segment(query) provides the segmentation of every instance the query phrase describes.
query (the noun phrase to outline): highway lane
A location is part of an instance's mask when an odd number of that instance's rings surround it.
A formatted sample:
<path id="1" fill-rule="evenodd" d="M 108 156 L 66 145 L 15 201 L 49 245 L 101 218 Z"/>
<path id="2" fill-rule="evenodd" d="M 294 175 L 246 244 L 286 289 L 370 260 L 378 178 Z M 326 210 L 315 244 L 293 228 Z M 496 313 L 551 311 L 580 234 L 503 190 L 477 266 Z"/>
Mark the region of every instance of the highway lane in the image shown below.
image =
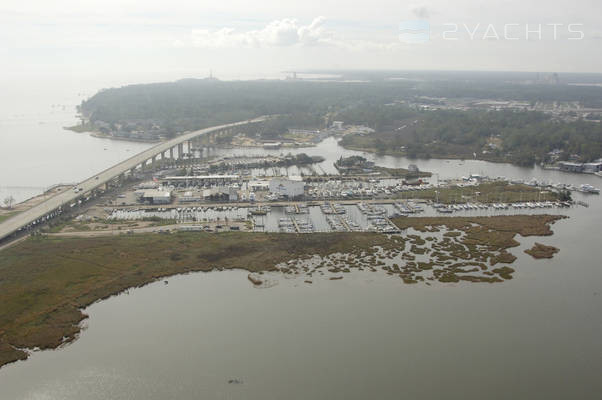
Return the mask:
<path id="1" fill-rule="evenodd" d="M 160 143 L 87 179 L 76 185 L 83 190 L 76 193 L 73 189 L 69 189 L 55 195 L 39 204 L 4 221 L 0 226 L 0 241 L 22 228 L 65 205 L 69 205 L 83 197 L 92 190 L 99 187 L 154 157 L 170 149 L 197 137 L 206 134 L 230 128 L 264 121 L 269 117 L 259 117 L 259 118 L 211 127 L 192 132 L 187 133 L 170 140 Z"/>

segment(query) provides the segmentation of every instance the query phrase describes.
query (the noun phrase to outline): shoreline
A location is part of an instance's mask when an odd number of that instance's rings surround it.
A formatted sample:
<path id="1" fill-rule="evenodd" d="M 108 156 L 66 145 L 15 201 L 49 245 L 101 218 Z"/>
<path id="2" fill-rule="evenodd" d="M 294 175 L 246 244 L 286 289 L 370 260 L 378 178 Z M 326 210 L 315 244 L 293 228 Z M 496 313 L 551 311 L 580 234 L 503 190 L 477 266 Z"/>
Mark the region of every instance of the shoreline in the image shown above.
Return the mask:
<path id="1" fill-rule="evenodd" d="M 77 184 L 63 183 L 58 183 L 52 185 L 42 192 L 42 193 L 32 196 L 17 203 L 10 209 L 0 208 L 0 216 L 11 214 L 7 219 L 42 202 L 64 190 L 66 188 L 70 188 Z M 0 223 L 3 223 L 6 219 L 3 219 Z"/>
<path id="2" fill-rule="evenodd" d="M 512 278 L 513 267 L 493 267 L 499 263 L 512 263 L 516 258 L 505 250 L 518 245 L 517 236 L 548 236 L 553 234 L 549 226 L 565 216 L 543 214 L 488 217 L 409 217 L 393 220 L 401 228 L 423 232 L 425 238 L 412 234 L 390 236 L 376 233 L 318 233 L 310 235 L 230 232 L 211 234 L 198 232 L 163 235 L 149 233 L 88 238 L 42 236 L 25 240 L 4 251 L 0 266 L 0 275 L 5 290 L 0 295 L 0 299 L 6 308 L 0 316 L 0 366 L 26 359 L 30 354 L 28 349 L 54 349 L 76 340 L 82 328 L 80 322 L 88 317 L 82 312 L 87 306 L 136 287 L 141 287 L 165 277 L 199 271 L 238 269 L 260 274 L 271 271 L 292 274 L 323 275 L 327 272 L 338 274 L 358 269 L 381 270 L 389 275 L 398 276 L 403 284 L 415 284 L 421 281 L 430 286 L 428 281 L 497 283 Z M 474 241 L 490 247 L 486 254 L 472 247 Z M 432 241 L 441 229 L 456 233 L 443 236 L 443 240 Z M 394 259 L 405 261 L 389 265 L 384 260 Z M 423 254 L 429 254 L 427 262 L 419 261 Z M 47 282 L 48 276 L 59 276 L 58 280 Z M 478 266 L 466 271 L 468 265 Z M 205 244 L 198 247 L 199 239 Z"/>
<path id="3" fill-rule="evenodd" d="M 562 170 L 556 167 L 551 167 L 547 165 L 541 165 L 536 163 L 532 165 L 522 165 L 513 163 L 511 160 L 500 158 L 485 158 L 477 156 L 476 158 L 468 156 L 456 155 L 450 155 L 432 156 L 428 158 L 409 158 L 406 153 L 395 151 L 388 151 L 379 154 L 375 148 L 366 148 L 350 145 L 343 145 L 338 141 L 339 146 L 347 150 L 357 151 L 362 153 L 380 156 L 403 157 L 412 160 L 447 160 L 451 161 L 456 160 L 464 161 L 469 160 L 488 162 L 496 164 L 507 164 L 516 167 L 533 169 L 537 166 L 545 170 L 552 170 L 566 173 L 570 175 L 584 175 L 589 176 L 594 175 L 602 178 L 602 174 L 592 173 L 581 173 Z M 86 133 L 93 137 L 105 139 L 139 143 L 146 143 L 155 144 L 165 140 L 154 140 L 117 137 L 92 130 L 87 129 L 83 130 L 77 129 L 79 125 L 69 127 L 63 127 L 63 129 L 72 131 L 78 133 Z M 262 145 L 245 145 L 228 144 L 216 146 L 221 149 L 254 149 L 265 150 Z M 283 146 L 275 150 L 297 149 L 312 148 L 317 147 L 317 144 L 312 143 L 310 144 Z"/>
<path id="4" fill-rule="evenodd" d="M 76 125 L 74 126 L 64 126 L 63 129 L 78 133 L 86 133 L 93 137 L 114 140 L 144 143 L 161 143 L 167 139 L 156 139 L 132 138 L 115 136 L 110 134 L 103 133 L 99 131 L 84 125 Z M 318 145 L 315 143 L 293 143 L 283 142 L 280 147 L 274 149 L 274 150 L 287 149 L 293 149 L 312 148 Z M 255 145 L 251 144 L 222 144 L 217 147 L 224 149 L 242 148 L 259 149 L 264 149 L 264 143 L 259 143 Z M 271 150 L 270 148 L 265 150 Z"/>
<path id="5" fill-rule="evenodd" d="M 63 129 L 71 131 L 77 133 L 84 133 L 89 135 L 93 137 L 114 140 L 143 143 L 159 143 L 165 140 L 156 140 L 132 138 L 118 137 L 100 132 L 80 125 L 76 125 L 70 127 L 64 126 Z"/>
<path id="6" fill-rule="evenodd" d="M 412 160 L 428 160 L 432 159 L 439 160 L 459 160 L 463 161 L 470 160 L 489 162 L 497 164 L 508 164 L 516 167 L 527 168 L 534 168 L 535 164 L 532 166 L 526 166 L 513 163 L 509 160 L 495 158 L 469 157 L 458 155 L 432 156 L 428 158 L 419 158 L 421 157 L 411 158 L 404 153 L 400 152 L 391 152 L 391 151 L 379 154 L 377 150 L 373 148 L 365 148 L 349 145 L 344 145 L 339 143 L 339 145 L 345 149 L 383 156 L 402 157 Z"/>

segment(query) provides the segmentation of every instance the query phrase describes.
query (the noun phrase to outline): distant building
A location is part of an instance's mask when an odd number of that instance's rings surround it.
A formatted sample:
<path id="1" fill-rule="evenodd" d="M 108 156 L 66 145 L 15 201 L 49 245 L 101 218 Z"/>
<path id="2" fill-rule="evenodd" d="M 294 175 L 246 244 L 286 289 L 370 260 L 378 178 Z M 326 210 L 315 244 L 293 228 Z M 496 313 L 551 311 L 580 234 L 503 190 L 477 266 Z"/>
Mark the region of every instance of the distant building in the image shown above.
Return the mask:
<path id="1" fill-rule="evenodd" d="M 554 162 L 558 160 L 563 153 L 563 151 L 559 149 L 553 149 L 553 150 L 547 153 L 551 161 Z"/>
<path id="2" fill-rule="evenodd" d="M 561 171 L 572 172 L 579 172 L 579 173 L 583 172 L 584 168 L 582 163 L 579 163 L 562 161 L 558 163 L 558 165 Z"/>
<path id="3" fill-rule="evenodd" d="M 137 185 L 137 188 L 140 189 L 156 189 L 160 186 L 159 185 L 157 182 L 153 181 L 149 181 L 147 182 L 143 182 Z"/>
<path id="4" fill-rule="evenodd" d="M 173 194 L 169 191 L 162 190 L 156 189 L 148 189 L 150 190 L 145 190 L 140 193 L 140 200 L 144 202 L 149 202 L 153 204 L 167 204 L 171 203 L 172 199 L 171 195 Z"/>
<path id="5" fill-rule="evenodd" d="M 264 149 L 278 149 L 281 147 L 282 143 L 280 142 L 271 142 L 267 143 L 264 143 L 263 146 Z"/>
<path id="6" fill-rule="evenodd" d="M 239 200 L 238 192 L 235 188 L 231 187 L 228 187 L 227 189 L 228 199 L 230 202 L 234 202 Z"/>
<path id="7" fill-rule="evenodd" d="M 213 188 L 209 189 L 204 189 L 203 192 L 203 196 L 204 200 L 210 200 L 215 197 L 218 193 L 217 189 Z"/>
<path id="8" fill-rule="evenodd" d="M 583 172 L 588 173 L 594 173 L 602 171 L 602 162 L 597 162 L 587 163 L 583 164 Z"/>
<path id="9" fill-rule="evenodd" d="M 160 182 L 166 185 L 172 185 L 176 186 L 183 185 L 188 186 L 193 185 L 216 184 L 220 185 L 223 184 L 227 184 L 240 179 L 240 175 L 194 175 L 190 176 L 168 176 L 160 178 Z"/>
<path id="10" fill-rule="evenodd" d="M 369 127 L 361 125 L 357 125 L 359 126 L 353 126 L 347 129 L 352 133 L 362 135 L 367 135 L 375 132 L 375 130 Z"/>
<path id="11" fill-rule="evenodd" d="M 192 192 L 188 191 L 190 192 L 185 192 L 184 195 L 179 198 L 179 201 L 182 202 L 197 202 L 201 200 L 202 199 L 201 196 L 197 195 L 194 195 Z"/>
<path id="12" fill-rule="evenodd" d="M 298 129 L 299 128 L 289 128 L 288 131 L 291 134 L 298 134 L 311 135 L 315 135 L 320 134 L 320 131 L 318 130 Z"/>
<path id="13" fill-rule="evenodd" d="M 562 161 L 558 163 L 559 170 L 568 172 L 589 173 L 596 173 L 602 171 L 602 161 L 598 161 L 589 163 L 579 163 Z"/>
<path id="14" fill-rule="evenodd" d="M 336 130 L 343 130 L 343 125 L 344 125 L 343 121 L 333 121 L 332 124 L 332 128 Z"/>
<path id="15" fill-rule="evenodd" d="M 598 160 L 590 163 L 578 163 L 565 161 L 561 161 L 557 164 L 561 171 L 574 172 L 579 172 L 587 174 L 594 174 L 598 172 L 602 171 L 602 161 Z"/>
<path id="16" fill-rule="evenodd" d="M 238 193 L 236 189 L 232 187 L 220 186 L 221 187 L 216 187 L 208 189 L 203 190 L 203 196 L 204 200 L 219 201 L 238 201 Z"/>
<path id="17" fill-rule="evenodd" d="M 256 191 L 265 190 L 269 190 L 269 181 L 265 180 L 253 180 L 248 182 L 248 186 L 249 190 Z"/>
<path id="18" fill-rule="evenodd" d="M 568 158 L 570 161 L 577 162 L 581 158 L 579 154 L 572 154 L 571 155 L 570 154 Z"/>
<path id="19" fill-rule="evenodd" d="M 284 178 L 274 178 L 270 181 L 269 186 L 270 193 L 289 198 L 295 198 L 304 195 L 304 183 L 301 177 L 290 177 L 290 179 Z"/>

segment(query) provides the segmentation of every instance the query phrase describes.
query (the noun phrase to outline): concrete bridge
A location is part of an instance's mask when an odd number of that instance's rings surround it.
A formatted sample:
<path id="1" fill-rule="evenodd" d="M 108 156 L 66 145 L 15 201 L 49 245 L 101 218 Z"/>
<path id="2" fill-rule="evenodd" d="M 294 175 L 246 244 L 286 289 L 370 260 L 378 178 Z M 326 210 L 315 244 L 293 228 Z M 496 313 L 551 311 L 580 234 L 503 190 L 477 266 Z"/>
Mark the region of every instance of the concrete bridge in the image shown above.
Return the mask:
<path id="1" fill-rule="evenodd" d="M 201 135 L 214 134 L 219 134 L 223 132 L 228 132 L 237 127 L 265 121 L 268 117 L 261 117 L 254 119 L 207 128 L 183 134 L 173 139 L 160 143 L 87 179 L 80 183 L 73 189 L 67 190 L 57 194 L 41 203 L 6 220 L 0 224 L 0 242 L 22 228 L 41 220 L 64 206 L 68 206 L 82 198 L 87 197 L 92 190 L 107 184 L 117 178 L 124 176 L 128 172 L 133 173 L 135 169 L 146 164 L 149 160 L 154 163 L 157 157 L 166 158 L 169 151 L 169 158 L 174 158 L 174 151 L 178 150 L 178 156 L 182 156 L 185 143 L 190 148 L 192 140 Z"/>

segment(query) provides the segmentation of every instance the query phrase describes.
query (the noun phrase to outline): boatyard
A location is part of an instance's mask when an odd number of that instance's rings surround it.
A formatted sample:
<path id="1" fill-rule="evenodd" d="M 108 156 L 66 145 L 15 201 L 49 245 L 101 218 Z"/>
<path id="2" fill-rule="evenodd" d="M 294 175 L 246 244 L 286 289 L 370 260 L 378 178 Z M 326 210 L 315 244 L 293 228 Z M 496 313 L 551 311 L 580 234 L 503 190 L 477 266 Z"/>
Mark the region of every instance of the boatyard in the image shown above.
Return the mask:
<path id="1" fill-rule="evenodd" d="M 65 233 L 81 231 L 87 234 L 104 232 L 118 234 L 134 233 L 138 231 L 145 232 L 168 233 L 176 230 L 213 232 L 236 231 L 297 233 L 334 232 L 364 232 L 397 233 L 401 231 L 390 220 L 401 217 L 416 216 L 430 217 L 453 214 L 460 216 L 486 216 L 549 213 L 551 209 L 586 206 L 585 202 L 576 203 L 556 201 L 515 203 L 466 203 L 450 205 L 444 205 L 424 200 L 373 200 L 368 201 L 352 200 L 316 202 L 291 201 L 268 204 L 255 204 L 211 205 L 180 207 L 173 205 L 162 207 L 149 206 L 139 207 L 94 207 L 70 221 L 52 229 L 50 233 Z"/>
<path id="2" fill-rule="evenodd" d="M 172 168 L 144 171 L 105 191 L 96 191 L 84 200 L 72 204 L 26 229 L 34 232 L 61 234 L 80 231 L 86 234 L 152 232 L 166 233 L 178 230 L 214 232 L 233 231 L 299 233 L 330 232 L 367 232 L 396 233 L 400 230 L 390 222 L 392 218 L 414 215 L 432 216 L 441 215 L 480 216 L 546 213 L 550 210 L 589 205 L 587 201 L 571 199 L 570 192 L 580 192 L 587 196 L 599 193 L 592 185 L 573 186 L 533 180 L 523 181 L 474 175 L 453 179 L 438 179 L 438 176 L 415 178 L 396 178 L 382 172 L 356 175 L 313 175 L 309 176 L 287 175 L 281 176 L 241 175 L 236 173 L 199 175 L 192 170 L 185 175 L 175 175 Z"/>
<path id="3" fill-rule="evenodd" d="M 565 180 L 566 173 L 542 170 L 532 175 L 516 168 L 506 169 L 479 163 L 477 167 L 465 168 L 468 161 L 444 160 L 416 163 L 406 160 L 374 162 L 372 158 L 356 157 L 357 152 L 343 151 L 331 137 L 314 148 L 285 153 L 279 150 L 210 149 L 180 158 L 166 158 L 144 166 L 102 188 L 83 193 L 78 200 L 70 203 L 20 229 L 16 236 L 34 232 L 58 232 L 75 217 L 84 216 L 77 226 L 92 225 L 98 231 L 110 221 L 113 228 L 126 219 L 115 216 L 123 214 L 139 225 L 194 225 L 182 229 L 220 231 L 232 229 L 279 232 L 364 231 L 386 231 L 387 221 L 374 216 L 368 221 L 359 210 L 357 203 L 374 204 L 387 210 L 386 218 L 409 214 L 406 205 L 419 204 L 423 209 L 423 215 L 499 215 L 519 213 L 537 213 L 576 205 L 588 207 L 591 197 L 600 194 L 596 182 L 591 180 Z M 76 193 L 82 185 L 74 185 L 63 191 Z M 299 208 L 308 212 L 286 212 L 287 207 Z M 331 208 L 345 209 L 345 213 L 338 213 Z M 577 196 L 573 202 L 571 193 Z"/>
<path id="4" fill-rule="evenodd" d="M 237 174 L 235 169 L 228 174 L 197 175 L 193 170 L 184 175 L 173 175 L 172 168 L 148 171 L 104 193 L 98 193 L 88 202 L 73 204 L 64 215 L 60 214 L 40 231 L 52 234 L 62 234 L 79 231 L 87 234 L 151 232 L 166 233 L 178 230 L 214 232 L 235 231 L 296 233 L 333 232 L 364 232 L 397 233 L 399 229 L 390 219 L 407 216 L 435 216 L 439 215 L 482 216 L 547 213 L 551 210 L 580 206 L 588 207 L 588 202 L 571 200 L 570 191 L 578 191 L 589 195 L 597 192 L 587 185 L 580 187 L 535 181 L 510 181 L 503 177 L 492 178 L 476 175 L 454 179 L 439 180 L 437 176 L 417 178 L 395 178 L 381 172 L 376 174 L 303 176 L 258 176 Z"/>

